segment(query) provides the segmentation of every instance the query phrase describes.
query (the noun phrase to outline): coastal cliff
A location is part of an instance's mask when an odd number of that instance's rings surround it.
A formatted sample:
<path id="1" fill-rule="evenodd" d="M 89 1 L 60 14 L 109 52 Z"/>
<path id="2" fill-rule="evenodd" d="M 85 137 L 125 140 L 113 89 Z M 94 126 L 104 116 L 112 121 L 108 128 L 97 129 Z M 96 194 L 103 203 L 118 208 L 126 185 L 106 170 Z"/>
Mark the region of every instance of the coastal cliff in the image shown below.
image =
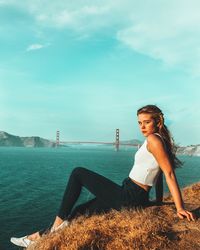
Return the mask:
<path id="1" fill-rule="evenodd" d="M 192 145 L 184 147 L 178 147 L 177 150 L 177 154 L 183 155 L 196 156 L 200 156 L 200 146 L 199 144 L 197 145 Z"/>
<path id="2" fill-rule="evenodd" d="M 0 131 L 0 146 L 5 146 L 22 147 L 55 147 L 55 143 L 37 136 L 25 137 L 23 137 L 12 135 L 3 131 Z"/>
<path id="3" fill-rule="evenodd" d="M 164 204 L 161 206 L 153 206 L 137 211 L 125 209 L 119 211 L 111 210 L 110 212 L 99 215 L 85 216 L 80 216 L 73 220 L 69 226 L 56 232 L 44 235 L 41 239 L 28 247 L 27 250 L 78 250 L 76 249 L 83 250 L 96 249 L 103 250 L 134 250 L 161 249 L 165 250 L 172 249 L 200 249 L 200 182 L 189 187 L 183 189 L 182 193 L 186 208 L 194 212 L 197 218 L 194 222 L 190 222 L 185 219 L 179 219 L 176 214 L 176 210 L 174 204 L 170 195 L 164 198 Z"/>

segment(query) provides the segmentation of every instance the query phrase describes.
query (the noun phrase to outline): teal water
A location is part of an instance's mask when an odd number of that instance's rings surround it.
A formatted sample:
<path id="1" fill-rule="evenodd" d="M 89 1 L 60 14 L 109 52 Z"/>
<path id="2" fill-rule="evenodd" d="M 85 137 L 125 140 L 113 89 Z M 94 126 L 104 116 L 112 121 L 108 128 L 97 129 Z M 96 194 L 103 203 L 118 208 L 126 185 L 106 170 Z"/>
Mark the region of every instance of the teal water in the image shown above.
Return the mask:
<path id="1" fill-rule="evenodd" d="M 62 196 L 69 176 L 73 168 L 78 166 L 82 166 L 97 172 L 109 178 L 119 184 L 126 178 L 133 165 L 136 148 L 121 149 L 118 153 L 111 147 L 77 147 L 72 148 L 67 147 L 65 148 L 9 148 L 0 147 L 0 250 L 9 250 L 20 249 L 9 243 L 10 237 L 14 236 L 19 237 L 46 227 L 52 222 L 59 207 Z M 179 158 L 185 162 L 184 166 L 176 171 L 178 181 L 181 187 L 200 181 L 200 157 L 194 157 L 180 156 Z M 84 189 L 77 204 L 88 200 L 93 197 L 88 191 Z M 155 192 L 151 191 L 151 197 L 153 198 Z M 165 184 L 165 192 L 169 191 Z"/>

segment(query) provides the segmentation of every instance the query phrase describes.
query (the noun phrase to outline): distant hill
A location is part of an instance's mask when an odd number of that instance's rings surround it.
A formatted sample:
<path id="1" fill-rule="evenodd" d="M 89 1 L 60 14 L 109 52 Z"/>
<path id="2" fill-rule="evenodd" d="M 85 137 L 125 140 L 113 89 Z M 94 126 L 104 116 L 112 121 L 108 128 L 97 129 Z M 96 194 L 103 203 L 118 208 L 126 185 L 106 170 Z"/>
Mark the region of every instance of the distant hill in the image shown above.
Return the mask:
<path id="1" fill-rule="evenodd" d="M 56 145 L 55 143 L 37 136 L 25 137 L 23 137 L 12 135 L 3 131 L 0 131 L 0 146 L 5 146 L 26 147 L 55 147 Z"/>
<path id="2" fill-rule="evenodd" d="M 200 156 L 200 144 L 196 144 L 198 145 L 181 146 L 177 146 L 177 154 L 180 155 L 198 156 Z M 142 142 L 136 139 L 132 139 L 134 140 L 120 141 L 120 143 L 121 145 L 126 144 L 140 144 L 141 146 Z"/>
<path id="3" fill-rule="evenodd" d="M 130 140 L 120 141 L 120 144 L 142 144 L 142 142 L 141 141 L 136 139 L 134 139 Z"/>
<path id="4" fill-rule="evenodd" d="M 2 131 L 0 131 L 0 146 L 11 146 L 18 147 L 55 147 L 56 143 L 38 136 L 22 137 L 14 135 L 12 135 L 6 132 Z M 200 144 L 196 145 L 192 145 L 183 147 L 178 147 L 177 150 L 177 154 L 182 155 L 196 156 L 200 156 Z M 120 145 L 123 146 L 123 144 L 140 144 L 141 146 L 142 142 L 141 141 L 136 139 L 131 139 L 133 140 L 128 140 L 120 141 Z"/>

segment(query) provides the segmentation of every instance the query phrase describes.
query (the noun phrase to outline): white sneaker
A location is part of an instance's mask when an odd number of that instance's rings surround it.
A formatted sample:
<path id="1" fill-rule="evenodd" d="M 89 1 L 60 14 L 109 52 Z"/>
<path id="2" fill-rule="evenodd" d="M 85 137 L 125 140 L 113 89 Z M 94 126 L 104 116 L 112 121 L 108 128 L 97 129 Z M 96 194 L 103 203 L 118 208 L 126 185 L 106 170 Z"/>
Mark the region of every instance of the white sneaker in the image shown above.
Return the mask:
<path id="1" fill-rule="evenodd" d="M 69 225 L 69 221 L 65 220 L 57 227 L 52 227 L 50 230 L 51 233 L 57 231 L 59 229 L 61 229 L 68 226 Z"/>
<path id="2" fill-rule="evenodd" d="M 16 245 L 19 246 L 27 248 L 28 246 L 34 242 L 34 241 L 29 240 L 28 237 L 29 236 L 25 236 L 20 238 L 12 237 L 10 240 L 11 242 Z"/>

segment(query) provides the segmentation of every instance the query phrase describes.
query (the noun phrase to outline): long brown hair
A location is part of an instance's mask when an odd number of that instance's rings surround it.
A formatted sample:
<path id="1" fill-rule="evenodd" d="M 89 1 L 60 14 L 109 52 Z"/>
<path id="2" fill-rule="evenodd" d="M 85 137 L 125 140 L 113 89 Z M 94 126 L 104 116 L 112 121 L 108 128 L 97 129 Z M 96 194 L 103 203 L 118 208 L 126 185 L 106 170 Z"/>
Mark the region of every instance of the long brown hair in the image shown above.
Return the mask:
<path id="1" fill-rule="evenodd" d="M 154 119 L 155 123 L 158 127 L 158 132 L 161 136 L 163 139 L 165 143 L 167 152 L 169 156 L 170 161 L 174 169 L 184 164 L 176 157 L 177 146 L 176 148 L 174 141 L 174 140 L 170 132 L 164 122 L 164 115 L 161 110 L 160 108 L 159 108 L 155 105 L 146 105 L 137 110 L 137 115 L 144 113 L 151 114 L 153 119 Z"/>

